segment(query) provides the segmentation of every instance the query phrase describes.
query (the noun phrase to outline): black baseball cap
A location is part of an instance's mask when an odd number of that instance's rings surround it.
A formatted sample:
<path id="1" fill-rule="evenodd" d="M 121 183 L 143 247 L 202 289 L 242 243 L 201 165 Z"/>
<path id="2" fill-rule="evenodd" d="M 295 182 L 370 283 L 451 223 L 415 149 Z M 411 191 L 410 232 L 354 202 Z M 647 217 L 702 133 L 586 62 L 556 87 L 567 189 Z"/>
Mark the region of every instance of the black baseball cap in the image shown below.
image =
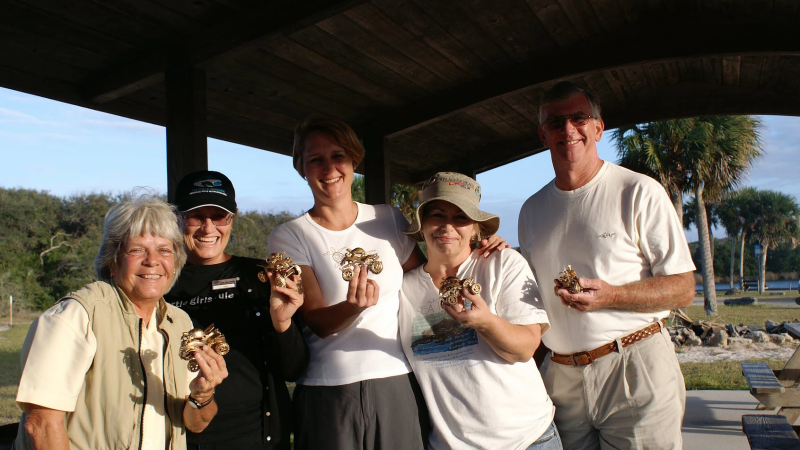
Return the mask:
<path id="1" fill-rule="evenodd" d="M 219 172 L 206 170 L 192 173 L 185 176 L 180 180 L 177 186 L 175 204 L 179 211 L 184 212 L 207 206 L 213 206 L 221 208 L 230 213 L 236 214 L 237 206 L 235 199 L 235 191 L 232 183 L 225 175 Z"/>

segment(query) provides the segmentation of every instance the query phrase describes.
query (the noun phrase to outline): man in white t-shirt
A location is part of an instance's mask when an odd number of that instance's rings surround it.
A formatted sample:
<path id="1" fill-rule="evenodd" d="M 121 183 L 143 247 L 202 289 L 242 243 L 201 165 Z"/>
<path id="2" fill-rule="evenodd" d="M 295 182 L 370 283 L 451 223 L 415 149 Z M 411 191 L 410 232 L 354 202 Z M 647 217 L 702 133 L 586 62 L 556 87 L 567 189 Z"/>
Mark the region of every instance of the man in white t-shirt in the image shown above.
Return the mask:
<path id="1" fill-rule="evenodd" d="M 596 145 L 605 129 L 596 96 L 570 82 L 560 82 L 544 93 L 539 109 L 539 136 L 550 151 L 556 178 L 526 201 L 519 216 L 519 238 L 521 251 L 535 273 L 552 329 L 542 339 L 552 353 L 542 366 L 544 382 L 556 409 L 555 419 L 565 448 L 603 448 L 676 449 L 682 447 L 680 430 L 685 406 L 685 386 L 669 335 L 661 323 L 671 309 L 689 306 L 694 295 L 693 264 L 683 231 L 667 193 L 655 180 L 599 159 Z M 577 272 L 583 293 L 572 293 L 556 280 L 569 264 Z M 560 289 L 549 289 L 552 279 Z"/>

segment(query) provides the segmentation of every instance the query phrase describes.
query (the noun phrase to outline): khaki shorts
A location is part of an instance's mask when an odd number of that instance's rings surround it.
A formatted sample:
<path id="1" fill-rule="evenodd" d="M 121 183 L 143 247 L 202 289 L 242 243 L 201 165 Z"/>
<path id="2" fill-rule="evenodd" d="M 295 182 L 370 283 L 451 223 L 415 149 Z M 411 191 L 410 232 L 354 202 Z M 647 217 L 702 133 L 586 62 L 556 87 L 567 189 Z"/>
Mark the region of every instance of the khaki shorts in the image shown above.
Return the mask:
<path id="1" fill-rule="evenodd" d="M 546 358 L 542 367 L 543 379 L 549 395 L 556 407 L 555 420 L 565 449 L 682 449 L 681 427 L 685 408 L 685 387 L 683 377 L 668 332 L 663 329 L 660 333 L 625 348 L 617 342 L 622 351 L 610 354 L 584 366 L 569 366 L 555 363 Z"/>

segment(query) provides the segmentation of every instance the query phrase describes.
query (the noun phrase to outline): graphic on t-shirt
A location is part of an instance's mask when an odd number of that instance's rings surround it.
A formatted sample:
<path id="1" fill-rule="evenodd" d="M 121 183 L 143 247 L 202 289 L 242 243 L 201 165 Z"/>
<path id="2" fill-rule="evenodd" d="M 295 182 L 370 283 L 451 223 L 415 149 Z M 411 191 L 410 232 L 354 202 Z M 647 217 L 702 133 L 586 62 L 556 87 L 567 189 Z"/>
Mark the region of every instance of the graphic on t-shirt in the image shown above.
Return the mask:
<path id="1" fill-rule="evenodd" d="M 417 357 L 430 354 L 449 352 L 478 344 L 477 332 L 473 328 L 469 328 L 454 320 L 443 310 L 439 307 L 432 304 L 425 310 L 436 308 L 437 312 L 425 315 L 423 314 L 415 316 L 411 325 L 411 347 L 413 354 Z M 439 302 L 437 297 L 433 302 Z M 420 312 L 424 309 L 420 308 Z"/>

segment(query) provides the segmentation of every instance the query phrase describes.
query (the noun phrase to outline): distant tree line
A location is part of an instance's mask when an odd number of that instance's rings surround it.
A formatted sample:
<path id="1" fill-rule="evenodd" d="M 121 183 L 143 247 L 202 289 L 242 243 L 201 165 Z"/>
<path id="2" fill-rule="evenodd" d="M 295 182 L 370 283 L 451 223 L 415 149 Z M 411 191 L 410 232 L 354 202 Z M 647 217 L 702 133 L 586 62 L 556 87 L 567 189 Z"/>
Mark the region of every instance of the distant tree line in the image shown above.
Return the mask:
<path id="1" fill-rule="evenodd" d="M 15 307 L 38 310 L 47 308 L 64 295 L 96 280 L 93 262 L 100 244 L 104 217 L 109 208 L 125 199 L 128 194 L 115 195 L 102 193 L 78 194 L 63 198 L 42 191 L 0 188 L 0 303 L 6 312 L 9 295 L 13 295 Z M 269 213 L 250 211 L 237 216 L 232 234 L 233 241 L 228 245 L 228 252 L 236 255 L 267 258 L 267 237 L 276 226 L 297 216 L 287 212 Z"/>

